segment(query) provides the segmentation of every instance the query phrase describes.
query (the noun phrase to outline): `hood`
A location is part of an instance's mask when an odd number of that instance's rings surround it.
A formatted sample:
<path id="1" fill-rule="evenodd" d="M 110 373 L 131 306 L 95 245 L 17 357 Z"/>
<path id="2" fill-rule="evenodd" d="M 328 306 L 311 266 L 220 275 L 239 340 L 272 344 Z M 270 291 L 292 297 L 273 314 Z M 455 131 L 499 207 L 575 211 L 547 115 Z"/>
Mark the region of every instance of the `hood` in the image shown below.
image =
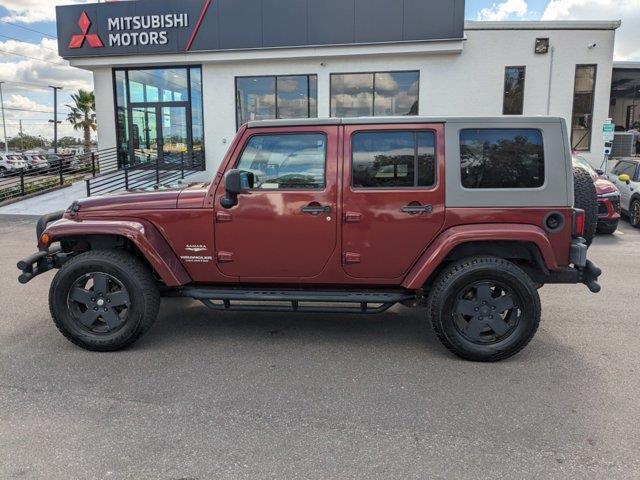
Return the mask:
<path id="1" fill-rule="evenodd" d="M 598 177 L 594 182 L 596 189 L 597 195 L 603 195 L 613 193 L 619 193 L 619 191 L 613 183 L 607 179 L 602 177 Z"/>
<path id="2" fill-rule="evenodd" d="M 77 206 L 74 208 L 80 212 L 125 210 L 151 210 L 174 209 L 179 207 L 179 200 L 183 193 L 187 193 L 192 205 L 194 197 L 204 200 L 207 190 L 208 183 L 192 183 L 190 184 L 178 184 L 170 186 L 162 186 L 158 188 L 152 188 L 128 191 L 109 194 L 102 196 L 88 198 L 74 202 Z"/>

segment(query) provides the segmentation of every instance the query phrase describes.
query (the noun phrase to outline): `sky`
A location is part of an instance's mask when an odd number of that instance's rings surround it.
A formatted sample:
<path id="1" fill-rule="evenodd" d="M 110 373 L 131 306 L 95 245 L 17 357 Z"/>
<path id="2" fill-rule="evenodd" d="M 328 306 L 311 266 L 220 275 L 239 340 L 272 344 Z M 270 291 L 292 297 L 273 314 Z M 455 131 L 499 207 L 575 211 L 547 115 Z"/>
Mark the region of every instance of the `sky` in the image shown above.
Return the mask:
<path id="1" fill-rule="evenodd" d="M 92 90 L 92 73 L 71 67 L 57 55 L 55 19 L 55 4 L 86 3 L 86 0 L 0 0 L 0 81 L 6 81 L 2 86 L 8 137 L 18 134 L 18 123 L 22 120 L 24 133 L 51 138 L 53 129 L 48 120 L 53 119 L 53 95 L 48 85 L 62 86 L 63 90 L 59 92 L 58 119 L 64 121 L 59 127 L 59 136 L 70 135 L 81 138 L 81 132 L 75 132 L 65 120 L 69 109 L 64 105 L 70 102 L 69 95 L 81 88 Z M 535 20 L 622 20 L 623 24 L 616 34 L 615 60 L 640 61 L 640 0 L 466 0 L 466 19 L 482 21 Z"/>

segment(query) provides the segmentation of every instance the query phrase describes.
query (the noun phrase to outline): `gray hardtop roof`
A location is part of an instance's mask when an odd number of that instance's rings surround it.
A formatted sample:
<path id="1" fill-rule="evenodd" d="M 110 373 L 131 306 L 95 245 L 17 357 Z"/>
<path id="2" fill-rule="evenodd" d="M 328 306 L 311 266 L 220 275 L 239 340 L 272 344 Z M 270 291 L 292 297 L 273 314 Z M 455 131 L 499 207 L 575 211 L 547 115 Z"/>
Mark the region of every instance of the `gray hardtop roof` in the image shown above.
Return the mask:
<path id="1" fill-rule="evenodd" d="M 564 121 L 561 117 L 541 116 L 535 116 L 527 117 L 523 116 L 511 117 L 498 116 L 494 117 L 436 117 L 414 116 L 401 116 L 399 117 L 360 117 L 338 118 L 319 118 L 285 119 L 251 121 L 246 124 L 248 128 L 278 127 L 289 126 L 307 126 L 340 125 L 380 124 L 435 123 L 478 123 L 482 124 L 489 123 L 502 123 L 511 125 L 516 124 L 547 123 L 556 123 Z"/>

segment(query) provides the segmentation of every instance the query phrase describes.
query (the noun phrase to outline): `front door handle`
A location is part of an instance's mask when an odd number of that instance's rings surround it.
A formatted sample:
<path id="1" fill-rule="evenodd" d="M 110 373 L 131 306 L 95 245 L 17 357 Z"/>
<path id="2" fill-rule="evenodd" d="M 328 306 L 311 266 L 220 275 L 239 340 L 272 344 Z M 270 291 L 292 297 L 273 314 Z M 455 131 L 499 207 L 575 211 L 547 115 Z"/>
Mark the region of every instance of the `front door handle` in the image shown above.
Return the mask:
<path id="1" fill-rule="evenodd" d="M 433 211 L 433 205 L 428 205 L 410 204 L 401 208 L 402 213 L 415 214 L 420 214 L 424 213 L 431 214 Z"/>
<path id="2" fill-rule="evenodd" d="M 307 214 L 317 215 L 323 213 L 330 213 L 332 210 L 331 206 L 327 205 L 322 205 L 313 203 L 303 207 L 302 207 L 300 211 Z"/>

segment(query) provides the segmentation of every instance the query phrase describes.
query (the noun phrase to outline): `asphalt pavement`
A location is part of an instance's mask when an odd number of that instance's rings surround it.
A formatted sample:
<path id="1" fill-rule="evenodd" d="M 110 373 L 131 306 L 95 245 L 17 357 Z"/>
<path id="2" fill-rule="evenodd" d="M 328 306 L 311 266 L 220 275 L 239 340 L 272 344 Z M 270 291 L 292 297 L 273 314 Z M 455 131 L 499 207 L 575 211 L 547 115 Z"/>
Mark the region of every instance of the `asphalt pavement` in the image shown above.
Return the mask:
<path id="1" fill-rule="evenodd" d="M 212 312 L 192 300 L 163 299 L 160 316 L 151 331 L 128 351 L 95 354 L 81 349 L 61 337 L 50 318 L 47 297 L 52 271 L 25 285 L 18 285 L 15 261 L 35 251 L 34 217 L 0 216 L 0 479 L 404 479 L 549 479 L 640 479 L 640 294 L 640 232 L 623 223 L 619 234 L 598 238 L 589 255 L 603 270 L 601 294 L 593 295 L 582 285 L 551 285 L 542 288 L 543 319 L 536 337 L 524 351 L 509 360 L 491 365 L 458 360 L 441 346 L 425 321 L 425 310 L 396 307 L 381 316 L 363 316 Z"/>

